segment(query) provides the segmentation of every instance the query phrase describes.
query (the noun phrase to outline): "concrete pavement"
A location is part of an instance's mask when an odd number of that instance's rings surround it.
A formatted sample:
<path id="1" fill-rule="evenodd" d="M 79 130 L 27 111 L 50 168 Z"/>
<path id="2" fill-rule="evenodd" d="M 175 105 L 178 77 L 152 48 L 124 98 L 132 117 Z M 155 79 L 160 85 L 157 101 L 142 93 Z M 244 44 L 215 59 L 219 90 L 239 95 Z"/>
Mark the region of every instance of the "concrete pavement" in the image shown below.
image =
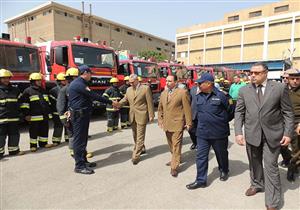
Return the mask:
<path id="1" fill-rule="evenodd" d="M 66 144 L 50 149 L 40 150 L 36 153 L 27 152 L 25 156 L 13 157 L 6 157 L 0 161 L 1 188 L 0 209 L 140 209 L 264 209 L 264 194 L 260 193 L 252 197 L 247 197 L 243 194 L 249 186 L 249 178 L 248 163 L 245 148 L 232 143 L 234 135 L 230 136 L 229 152 L 230 164 L 230 178 L 225 182 L 219 181 L 219 174 L 217 168 L 217 163 L 213 151 L 210 152 L 208 187 L 191 191 L 187 190 L 185 185 L 195 180 L 196 173 L 195 162 L 195 151 L 189 151 L 191 141 L 185 131 L 182 153 L 182 160 L 181 171 L 177 179 L 170 176 L 170 169 L 164 164 L 170 160 L 170 155 L 164 134 L 155 123 L 148 125 L 146 139 L 147 155 L 143 156 L 142 161 L 135 167 L 130 161 L 133 144 L 131 129 L 118 131 L 112 134 L 106 134 L 106 121 L 104 117 L 98 116 L 93 118 L 90 128 L 91 138 L 88 145 L 88 151 L 93 151 L 95 156 L 89 160 L 97 162 L 96 173 L 88 176 L 73 173 L 74 161 L 69 155 Z M 285 180 L 286 169 L 280 168 L 281 179 L 284 198 L 284 204 L 282 209 L 299 209 L 300 205 L 299 187 L 300 181 L 299 176 L 294 184 Z M 23 128 L 21 136 L 21 149 L 29 151 L 29 139 L 27 130 Z M 52 137 L 52 129 L 50 133 Z"/>

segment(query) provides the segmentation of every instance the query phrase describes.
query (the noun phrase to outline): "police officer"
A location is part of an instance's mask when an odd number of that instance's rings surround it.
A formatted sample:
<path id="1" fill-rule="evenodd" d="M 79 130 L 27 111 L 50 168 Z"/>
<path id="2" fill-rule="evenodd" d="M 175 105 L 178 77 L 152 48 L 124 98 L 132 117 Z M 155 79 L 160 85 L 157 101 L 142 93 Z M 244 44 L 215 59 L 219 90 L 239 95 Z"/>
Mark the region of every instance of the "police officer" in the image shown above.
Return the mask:
<path id="1" fill-rule="evenodd" d="M 296 69 L 290 69 L 285 72 L 288 74 L 289 94 L 293 107 L 294 114 L 295 118 L 295 130 L 294 134 L 292 138 L 291 147 L 292 149 L 290 159 L 289 157 L 290 162 L 288 166 L 287 179 L 290 181 L 295 181 L 295 175 L 297 171 L 297 169 L 300 165 L 300 70 Z"/>
<path id="2" fill-rule="evenodd" d="M 45 90 L 42 86 L 42 75 L 39 73 L 31 73 L 29 79 L 31 84 L 30 87 L 26 88 L 23 93 L 21 97 L 22 104 L 21 105 L 21 109 L 25 116 L 25 120 L 29 122 L 30 147 L 31 152 L 37 151 L 37 146 L 42 147 L 49 148 L 53 146 L 48 143 L 49 119 L 52 118 L 50 104 L 49 97 Z"/>
<path id="3" fill-rule="evenodd" d="M 229 122 L 233 117 L 234 113 L 233 106 L 233 102 L 228 100 L 224 93 L 214 87 L 214 77 L 209 73 L 204 73 L 197 82 L 201 91 L 196 97 L 197 110 L 198 114 L 197 139 L 197 156 L 196 158 L 197 174 L 196 180 L 192 183 L 187 185 L 187 189 L 194 189 L 202 187 L 206 187 L 207 183 L 208 158 L 211 145 L 213 148 L 218 162 L 220 174 L 220 180 L 225 182 L 228 178 L 229 167 L 228 160 L 228 136 L 230 135 Z"/>
<path id="4" fill-rule="evenodd" d="M 118 129 L 119 117 L 119 110 L 115 108 L 110 104 L 107 104 L 106 106 L 107 120 L 107 132 L 111 132 Z M 110 88 L 106 89 L 103 95 L 105 97 L 109 99 L 109 100 L 120 101 L 122 97 L 121 93 L 118 87 L 118 83 L 119 81 L 118 79 L 113 77 L 114 78 L 111 78 L 110 82 L 112 85 Z"/>
<path id="5" fill-rule="evenodd" d="M 75 163 L 75 173 L 88 174 L 92 174 L 95 172 L 89 167 L 95 167 L 97 163 L 87 163 L 86 156 L 86 149 L 87 145 L 88 133 L 90 118 L 90 114 L 92 110 L 92 101 L 95 100 L 108 104 L 113 104 L 114 107 L 118 107 L 119 103 L 107 99 L 98 95 L 90 90 L 87 83 L 91 80 L 91 72 L 90 68 L 86 65 L 82 65 L 78 67 L 80 76 L 71 83 L 68 89 L 69 99 L 69 105 L 71 122 L 73 127 L 73 144 Z"/>
<path id="6" fill-rule="evenodd" d="M 66 85 L 65 73 L 59 73 L 58 75 L 57 73 L 56 79 L 57 85 L 50 90 L 49 93 L 51 106 L 53 117 L 54 128 L 52 140 L 54 146 L 56 146 L 61 143 L 63 129 L 64 127 L 61 121 L 56 107 L 57 103 L 57 99 L 60 89 Z M 67 130 L 65 127 L 65 141 L 68 142 L 69 140 Z"/>
<path id="7" fill-rule="evenodd" d="M 121 128 L 124 129 L 130 126 L 129 117 L 129 105 L 125 105 L 120 109 L 121 121 Z M 124 78 L 125 84 L 124 84 L 119 88 L 122 95 L 122 97 L 124 97 L 128 88 L 130 87 L 129 82 L 129 76 L 127 76 Z"/>
<path id="8" fill-rule="evenodd" d="M 19 102 L 20 92 L 18 88 L 11 86 L 10 80 L 13 75 L 11 72 L 5 69 L 1 69 L 0 72 L 0 160 L 3 156 L 5 151 L 6 138 L 8 135 L 8 149 L 9 155 L 22 155 L 25 153 L 19 149 L 19 143 L 20 135 L 18 126 L 20 118 L 20 104 Z"/>

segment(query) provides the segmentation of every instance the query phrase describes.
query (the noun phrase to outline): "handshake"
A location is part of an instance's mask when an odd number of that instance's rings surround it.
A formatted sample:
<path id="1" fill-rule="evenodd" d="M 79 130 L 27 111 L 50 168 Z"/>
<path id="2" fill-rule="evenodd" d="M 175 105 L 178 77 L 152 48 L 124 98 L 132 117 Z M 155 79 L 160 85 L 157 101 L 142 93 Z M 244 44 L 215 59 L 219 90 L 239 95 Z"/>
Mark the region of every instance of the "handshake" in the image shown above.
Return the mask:
<path id="1" fill-rule="evenodd" d="M 121 104 L 120 103 L 116 101 L 112 101 L 112 106 L 116 109 L 120 109 L 121 108 Z"/>

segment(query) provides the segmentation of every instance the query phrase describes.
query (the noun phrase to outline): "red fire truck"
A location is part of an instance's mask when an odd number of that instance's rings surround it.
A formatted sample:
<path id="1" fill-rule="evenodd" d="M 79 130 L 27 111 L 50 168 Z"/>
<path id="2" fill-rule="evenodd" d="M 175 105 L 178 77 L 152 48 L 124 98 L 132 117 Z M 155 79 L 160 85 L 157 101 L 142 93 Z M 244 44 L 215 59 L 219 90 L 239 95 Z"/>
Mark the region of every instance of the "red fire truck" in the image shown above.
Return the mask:
<path id="1" fill-rule="evenodd" d="M 86 65 L 90 67 L 92 71 L 92 78 L 90 84 L 91 90 L 95 91 L 101 95 L 110 85 L 110 78 L 117 76 L 118 60 L 117 56 L 112 48 L 111 48 L 101 44 L 97 44 L 88 42 L 88 40 L 80 41 L 80 37 L 77 37 L 77 41 L 51 41 L 43 43 L 38 44 L 42 53 L 42 59 L 44 62 L 45 70 L 44 75 L 46 76 L 47 84 L 48 86 L 52 86 L 54 83 L 56 75 L 61 72 L 65 72 L 68 68 L 73 67 L 77 67 L 80 65 Z M 95 101 L 94 104 L 97 107 L 102 107 L 105 105 Z"/>
<path id="2" fill-rule="evenodd" d="M 0 69 L 3 68 L 9 70 L 13 73 L 12 84 L 17 87 L 22 91 L 29 86 L 29 75 L 34 72 L 41 72 L 41 66 L 38 48 L 36 46 L 29 44 L 11 41 L 9 39 L 9 34 L 2 34 L 0 41 Z"/>
<path id="3" fill-rule="evenodd" d="M 163 63 L 158 63 L 158 66 L 160 70 L 160 77 L 161 91 L 163 91 L 166 85 L 166 77 L 169 75 L 176 75 L 178 79 L 178 82 L 183 84 L 188 88 L 190 82 L 191 76 L 189 73 L 189 72 L 185 65 L 181 64 L 174 63 L 162 62 Z"/>
<path id="4" fill-rule="evenodd" d="M 118 71 L 118 78 L 121 82 L 122 81 L 124 80 L 124 76 L 127 76 L 131 74 L 135 74 L 139 76 L 142 80 L 141 82 L 142 84 L 146 84 L 150 86 L 153 94 L 154 102 L 154 103 L 158 103 L 158 99 L 160 94 L 160 89 L 159 72 L 157 64 L 154 62 L 146 61 L 144 60 L 134 59 L 132 60 L 120 60 L 120 65 Z"/>

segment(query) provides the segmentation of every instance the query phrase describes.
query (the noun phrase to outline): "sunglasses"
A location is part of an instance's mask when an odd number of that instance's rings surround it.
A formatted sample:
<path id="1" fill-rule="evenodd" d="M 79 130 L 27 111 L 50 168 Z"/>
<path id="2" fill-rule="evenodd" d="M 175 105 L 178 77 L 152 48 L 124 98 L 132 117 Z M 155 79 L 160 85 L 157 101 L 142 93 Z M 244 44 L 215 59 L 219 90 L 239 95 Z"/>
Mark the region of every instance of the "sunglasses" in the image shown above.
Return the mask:
<path id="1" fill-rule="evenodd" d="M 260 71 L 258 72 L 254 71 L 250 71 L 250 75 L 255 74 L 253 75 L 258 75 L 264 73 L 266 71 Z"/>

